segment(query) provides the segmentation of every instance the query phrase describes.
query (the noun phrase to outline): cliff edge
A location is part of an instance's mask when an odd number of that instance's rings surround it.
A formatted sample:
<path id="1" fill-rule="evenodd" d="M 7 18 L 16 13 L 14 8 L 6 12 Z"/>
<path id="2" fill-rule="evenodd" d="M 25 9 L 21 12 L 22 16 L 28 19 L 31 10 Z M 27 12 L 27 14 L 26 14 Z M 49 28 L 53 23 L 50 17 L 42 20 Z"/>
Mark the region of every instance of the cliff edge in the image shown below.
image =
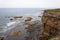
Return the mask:
<path id="1" fill-rule="evenodd" d="M 52 38 L 60 35 L 60 9 L 51 9 L 49 10 L 44 10 L 44 11 L 43 15 L 41 19 L 42 23 L 41 32 L 42 35 L 41 40 L 50 40 Z"/>

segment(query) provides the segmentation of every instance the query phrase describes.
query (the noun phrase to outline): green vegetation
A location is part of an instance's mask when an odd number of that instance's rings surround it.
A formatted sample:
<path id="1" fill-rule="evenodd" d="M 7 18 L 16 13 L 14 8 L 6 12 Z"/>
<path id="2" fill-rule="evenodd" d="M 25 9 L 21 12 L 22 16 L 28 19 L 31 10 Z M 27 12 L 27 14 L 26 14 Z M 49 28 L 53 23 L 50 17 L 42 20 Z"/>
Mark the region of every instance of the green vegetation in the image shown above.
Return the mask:
<path id="1" fill-rule="evenodd" d="M 60 9 L 51 9 L 49 10 L 45 10 L 48 12 L 60 12 Z"/>

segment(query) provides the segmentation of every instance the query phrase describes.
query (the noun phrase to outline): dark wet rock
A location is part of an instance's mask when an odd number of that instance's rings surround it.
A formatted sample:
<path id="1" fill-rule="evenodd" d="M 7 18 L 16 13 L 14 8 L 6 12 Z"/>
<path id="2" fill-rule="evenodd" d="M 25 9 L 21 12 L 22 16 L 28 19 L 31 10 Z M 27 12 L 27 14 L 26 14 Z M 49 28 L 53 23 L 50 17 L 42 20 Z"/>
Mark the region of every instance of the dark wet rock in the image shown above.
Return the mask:
<path id="1" fill-rule="evenodd" d="M 0 40 L 4 40 L 4 37 L 0 37 Z"/>
<path id="2" fill-rule="evenodd" d="M 28 37 L 27 35 L 26 40 L 41 40 L 39 39 L 40 35 L 40 29 L 41 25 L 39 21 L 32 21 L 33 24 L 30 23 L 28 27 L 26 29 Z M 27 29 L 28 29 L 28 30 L 27 31 Z"/>
<path id="3" fill-rule="evenodd" d="M 12 20 L 14 19 L 9 19 Z"/>

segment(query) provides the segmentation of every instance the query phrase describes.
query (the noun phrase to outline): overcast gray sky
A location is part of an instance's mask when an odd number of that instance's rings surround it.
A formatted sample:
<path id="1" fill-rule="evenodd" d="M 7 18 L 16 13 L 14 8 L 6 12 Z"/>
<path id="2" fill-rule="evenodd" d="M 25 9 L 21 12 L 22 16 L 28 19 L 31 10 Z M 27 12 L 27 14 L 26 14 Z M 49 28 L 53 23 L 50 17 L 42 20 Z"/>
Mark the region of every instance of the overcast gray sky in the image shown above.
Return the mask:
<path id="1" fill-rule="evenodd" d="M 60 0 L 0 0 L 0 8 L 60 8 Z"/>

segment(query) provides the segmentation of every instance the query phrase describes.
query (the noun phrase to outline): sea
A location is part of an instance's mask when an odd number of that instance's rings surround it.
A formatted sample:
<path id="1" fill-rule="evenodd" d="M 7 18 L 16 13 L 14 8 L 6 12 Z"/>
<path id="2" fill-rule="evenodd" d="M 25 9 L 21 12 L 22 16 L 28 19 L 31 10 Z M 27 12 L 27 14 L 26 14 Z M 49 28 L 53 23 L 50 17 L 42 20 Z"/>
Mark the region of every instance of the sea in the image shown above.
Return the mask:
<path id="1" fill-rule="evenodd" d="M 0 35 L 1 37 L 9 37 L 9 39 L 10 39 L 9 33 L 10 34 L 10 32 L 14 32 L 15 31 L 21 30 L 22 32 L 20 36 L 16 37 L 13 39 L 13 37 L 11 37 L 12 38 L 12 40 L 24 40 L 24 37 L 27 33 L 26 30 L 23 29 L 26 27 L 27 25 L 24 24 L 22 21 L 22 19 L 19 20 L 19 19 L 18 20 L 16 19 L 12 21 L 10 20 L 11 18 L 10 17 L 12 17 L 12 16 L 23 16 L 24 17 L 23 20 L 25 20 L 26 17 L 33 17 L 33 21 L 37 21 L 37 20 L 40 20 L 40 23 L 41 23 L 41 17 L 38 17 L 38 16 L 42 16 L 43 15 L 43 12 L 42 9 L 39 8 L 0 8 Z M 21 25 L 18 25 L 20 23 Z M 40 24 L 39 25 L 40 25 Z M 18 26 L 17 25 L 18 25 Z M 7 40 L 8 40 L 8 39 Z"/>

